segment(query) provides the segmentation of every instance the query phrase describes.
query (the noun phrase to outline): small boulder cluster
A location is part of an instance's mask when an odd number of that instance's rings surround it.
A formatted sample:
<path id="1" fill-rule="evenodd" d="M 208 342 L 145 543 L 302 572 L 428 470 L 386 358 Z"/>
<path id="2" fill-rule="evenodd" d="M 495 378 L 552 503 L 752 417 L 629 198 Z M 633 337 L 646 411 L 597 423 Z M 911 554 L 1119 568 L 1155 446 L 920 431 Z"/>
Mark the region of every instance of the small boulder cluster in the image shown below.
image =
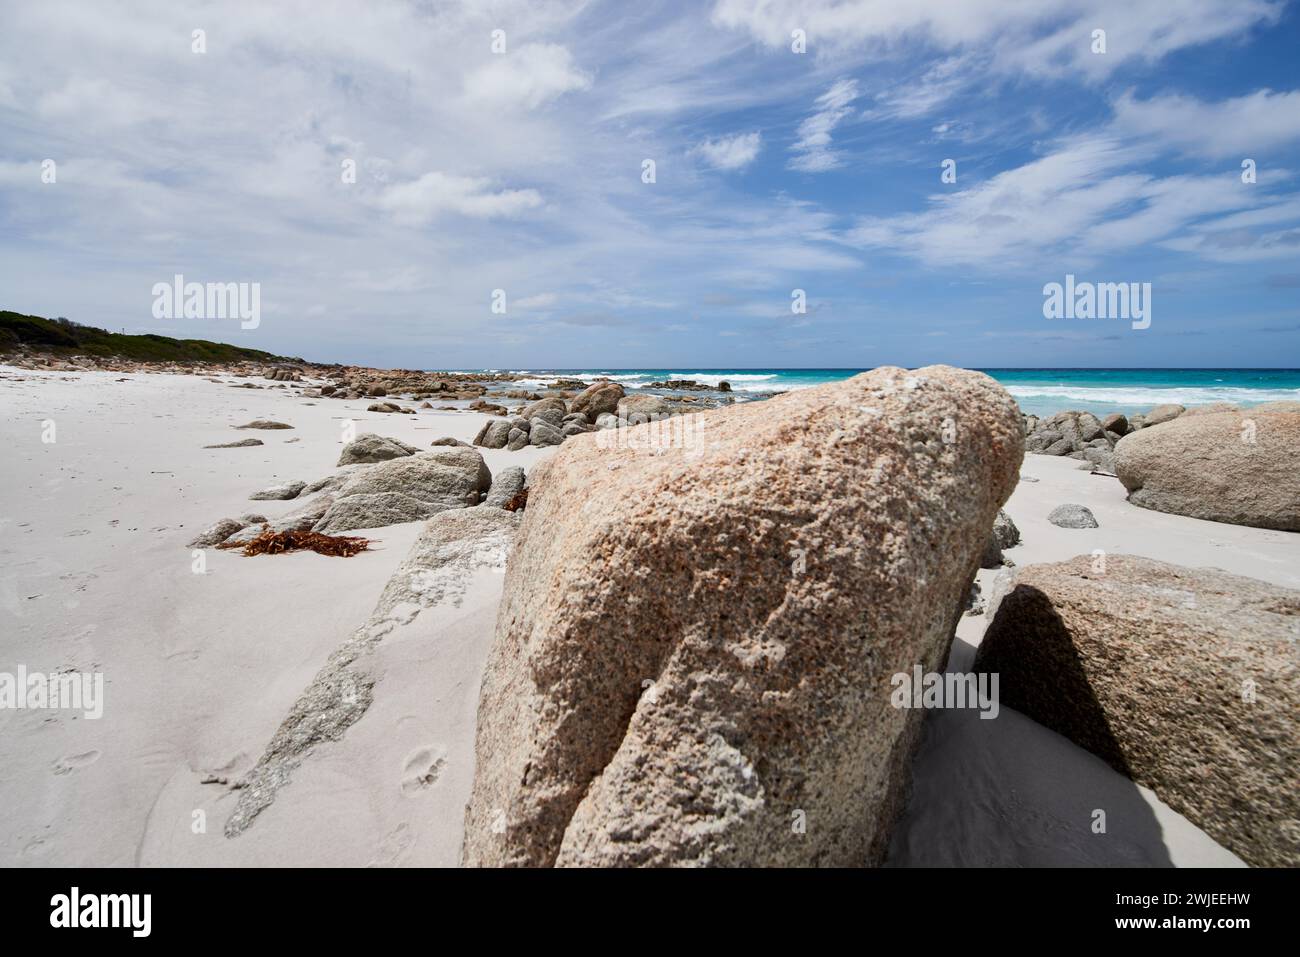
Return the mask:
<path id="1" fill-rule="evenodd" d="M 1025 452 L 1075 458 L 1082 461 L 1081 469 L 1111 475 L 1115 474 L 1114 448 L 1121 439 L 1132 432 L 1170 421 L 1186 411 L 1182 405 L 1168 404 L 1157 406 L 1145 415 L 1126 416 L 1120 413 L 1112 413 L 1100 419 L 1091 413 L 1079 411 L 1064 411 L 1043 419 L 1033 415 L 1025 415 Z"/>
<path id="2" fill-rule="evenodd" d="M 557 396 L 548 396 L 525 405 L 513 416 L 494 419 L 484 424 L 472 444 L 486 448 L 517 451 L 527 446 L 545 447 L 559 445 L 570 437 L 594 431 L 650 421 L 652 417 L 680 414 L 694 410 L 689 406 L 660 396 L 647 394 L 627 395 L 620 384 L 607 380 L 598 380 L 570 400 Z"/>
<path id="3" fill-rule="evenodd" d="M 1209 521 L 1300 532 L 1300 474 L 1292 466 L 1300 455 L 1300 402 L 1277 401 L 1244 408 L 1221 402 L 1187 408 L 1177 404 L 1161 404 L 1144 414 L 1126 416 L 1115 412 L 1100 419 L 1087 412 L 1065 411 L 1044 419 L 1025 414 L 1025 451 L 1084 460 L 1080 468 L 1117 477 L 1127 491 L 1129 503 L 1145 508 Z M 1051 518 L 1054 524 L 1070 528 L 1096 528 L 1095 519 L 1082 508 L 1080 513 Z"/>
<path id="4" fill-rule="evenodd" d="M 432 373 L 415 370 L 379 370 L 362 367 L 343 367 L 324 370 L 324 377 L 329 380 L 319 387 L 318 394 L 322 397 L 341 399 L 384 398 L 392 396 L 410 396 L 415 403 L 437 398 L 446 401 L 480 399 L 488 390 L 488 382 L 509 382 L 518 378 L 512 374 L 492 373 Z M 370 411 L 411 411 L 399 408 L 376 408 L 372 406 Z"/>
<path id="5" fill-rule="evenodd" d="M 251 494 L 251 501 L 304 501 L 302 506 L 272 521 L 253 513 L 238 519 L 224 518 L 201 532 L 189 545 L 196 548 L 244 544 L 266 532 L 307 531 L 332 535 L 356 529 L 367 529 L 427 519 L 442 511 L 477 506 L 515 510 L 526 488 L 525 471 L 519 467 L 505 468 L 494 477 L 477 450 L 454 440 L 439 440 L 426 452 L 392 438 L 367 433 L 345 446 L 339 460 L 340 471 L 309 484 L 302 481 L 284 482 Z"/>

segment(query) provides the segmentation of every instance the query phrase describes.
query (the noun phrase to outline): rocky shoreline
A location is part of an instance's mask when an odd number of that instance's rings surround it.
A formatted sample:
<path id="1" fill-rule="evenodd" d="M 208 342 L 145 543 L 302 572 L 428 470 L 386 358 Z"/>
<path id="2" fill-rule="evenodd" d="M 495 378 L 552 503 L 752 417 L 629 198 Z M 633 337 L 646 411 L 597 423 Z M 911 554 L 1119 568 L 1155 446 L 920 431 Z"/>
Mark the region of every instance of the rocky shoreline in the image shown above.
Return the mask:
<path id="1" fill-rule="evenodd" d="M 438 862 L 483 865 L 809 864 L 926 862 L 939 851 L 918 832 L 931 800 L 966 815 L 951 786 L 911 795 L 914 768 L 934 780 L 920 713 L 889 705 L 889 677 L 916 669 L 962 679 L 997 674 L 1015 735 L 1049 727 L 1161 801 L 1243 861 L 1266 864 L 1300 863 L 1295 814 L 1300 594 L 1284 573 L 1300 498 L 1290 466 L 1300 458 L 1300 410 L 1285 402 L 1253 408 L 1156 409 L 1129 416 L 1026 416 L 992 378 L 952 368 L 882 369 L 766 402 L 735 402 L 702 389 L 667 395 L 566 378 L 529 390 L 512 378 L 254 363 L 184 369 L 133 363 L 87 369 L 29 364 L 0 374 L 7 395 L 32 394 L 25 422 L 59 395 L 137 396 L 140 410 L 106 448 L 141 429 L 174 446 L 168 397 L 184 393 L 201 413 L 178 460 L 180 493 L 203 476 L 225 490 L 182 505 L 191 530 L 172 529 L 161 566 L 211 563 L 220 574 L 187 576 L 187 587 L 220 610 L 251 600 L 281 642 L 316 614 L 305 592 L 324 573 L 338 590 L 383 560 L 384 540 L 399 542 L 378 607 L 351 636 L 300 656 L 276 684 L 275 708 L 223 746 L 231 756 L 202 763 L 202 781 L 178 771 L 176 806 L 200 806 L 192 788 L 214 788 L 234 859 L 286 828 L 286 814 L 262 814 L 281 801 L 347 817 L 311 784 L 333 754 L 358 762 L 408 715 L 440 722 L 445 737 L 382 759 L 408 768 L 400 797 L 438 792 Z M 380 548 L 278 556 L 239 548 L 278 532 L 361 536 Z M 429 706 L 424 681 L 398 662 L 415 651 L 478 719 Z M 159 487 L 124 450 L 113 490 L 147 486 L 150 515 Z M 470 581 L 476 626 L 462 657 L 447 658 Z M 92 440 L 59 404 L 65 458 Z M 419 827 L 404 804 L 378 799 L 386 829 Z M 460 406 L 390 413 L 421 396 L 459 395 Z M 987 768 L 976 804 L 1010 813 Z M 1130 838 L 1156 861 L 1159 833 L 1140 829 Z M 224 655 L 229 629 L 214 626 L 206 654 Z M 1047 818 L 1056 835 L 1087 828 L 1087 820 Z M 979 854 L 1007 854 L 991 824 Z M 109 577 L 121 553 L 107 550 L 93 574 Z M 1177 710 L 1184 687 L 1196 688 L 1200 707 Z M 165 656 L 152 683 L 185 669 Z M 808 829 L 790 838 L 790 816 L 803 813 Z M 1100 852 L 1061 848 L 1056 863 Z M 1191 566 L 1230 567 L 1232 581 Z M 157 783 L 139 794 L 145 810 L 157 797 Z M 248 582 L 243 592 L 221 591 L 231 578 Z M 323 665 L 304 681 L 302 660 Z M 23 586 L 36 599 L 53 585 Z"/>
<path id="2" fill-rule="evenodd" d="M 1129 502 L 1142 507 L 1213 521 L 1300 532 L 1300 480 L 1293 465 L 1300 453 L 1300 402 L 1276 401 L 1244 409 L 1221 402 L 1189 408 L 1174 404 L 1158 405 L 1147 412 L 1128 416 L 1114 412 L 1101 419 L 1084 411 L 1064 411 L 1046 418 L 1024 415 L 1025 452 L 1082 460 L 1079 469 L 1118 478 L 1129 493 Z"/>

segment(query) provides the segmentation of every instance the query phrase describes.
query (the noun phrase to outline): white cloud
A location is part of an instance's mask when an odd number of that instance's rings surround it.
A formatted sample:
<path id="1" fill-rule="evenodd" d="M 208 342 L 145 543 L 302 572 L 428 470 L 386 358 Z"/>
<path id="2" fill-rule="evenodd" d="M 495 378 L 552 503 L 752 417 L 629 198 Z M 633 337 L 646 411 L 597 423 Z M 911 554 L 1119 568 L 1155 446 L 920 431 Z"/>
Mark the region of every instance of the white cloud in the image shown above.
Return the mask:
<path id="1" fill-rule="evenodd" d="M 966 85 L 970 82 L 973 71 L 970 57 L 949 57 L 937 63 L 916 80 L 897 85 L 877 95 L 878 111 L 885 115 L 902 119 L 909 119 L 925 115 L 946 103 Z"/>
<path id="2" fill-rule="evenodd" d="M 1216 159 L 1251 157 L 1263 166 L 1268 163 L 1267 151 L 1300 140 L 1300 91 L 1276 92 L 1265 89 L 1243 96 L 1211 103 L 1180 95 L 1163 95 L 1142 101 L 1127 93 L 1115 103 L 1115 129 L 1130 135 L 1152 138 L 1186 152 Z"/>
<path id="3" fill-rule="evenodd" d="M 1106 77 L 1129 60 L 1157 61 L 1172 52 L 1209 41 L 1238 35 L 1256 25 L 1276 21 L 1285 5 L 1279 0 L 980 0 L 909 0 L 900 3 L 875 0 L 719 0 L 711 17 L 717 26 L 746 31 L 767 46 L 789 48 L 791 29 L 805 29 L 810 52 L 838 52 L 862 46 L 872 53 L 890 53 L 907 41 L 921 41 L 943 51 L 978 48 L 990 51 L 992 68 L 1000 72 L 1054 75 L 1072 72 L 1096 79 Z M 1097 27 L 1107 30 L 1107 54 L 1093 54 L 1090 48 L 1091 32 Z"/>
<path id="4" fill-rule="evenodd" d="M 558 297 L 553 293 L 542 293 L 531 296 L 522 298 L 515 300 L 512 304 L 515 309 L 542 309 L 553 305 L 558 301 Z"/>
<path id="5" fill-rule="evenodd" d="M 344 272 L 341 279 L 349 288 L 370 293 L 407 293 L 425 290 L 433 287 L 432 276 L 425 270 L 413 265 L 392 269 L 362 270 L 352 270 Z"/>
<path id="6" fill-rule="evenodd" d="M 833 131 L 850 111 L 849 104 L 859 96 L 857 82 L 852 79 L 840 79 L 816 100 L 817 110 L 800 124 L 798 141 L 790 148 L 795 155 L 788 164 L 791 169 L 807 172 L 822 172 L 841 165 L 840 155 L 831 148 Z"/>
<path id="7" fill-rule="evenodd" d="M 1080 265 L 1111 253 L 1156 243 L 1217 258 L 1210 236 L 1224 237 L 1228 215 L 1269 203 L 1268 195 L 1243 186 L 1236 177 L 1219 175 L 1157 177 L 1131 169 L 1146 153 L 1132 144 L 1097 136 L 1063 144 L 1048 155 L 960 191 L 932 196 L 925 211 L 860 220 L 845 238 L 856 246 L 900 252 L 934 266 L 969 266 L 1016 269 L 1073 256 Z M 1285 230 L 1279 230 L 1271 250 L 1285 249 Z M 1238 244 L 1247 242 L 1243 226 L 1231 230 Z M 1284 203 L 1277 217 L 1285 221 L 1294 210 Z M 1203 237 L 1195 242 L 1184 241 L 1188 231 Z"/>
<path id="8" fill-rule="evenodd" d="M 876 4 L 766 3 L 762 11 L 811 10 L 809 56 L 789 55 L 785 31 L 757 56 L 749 27 L 715 29 L 681 0 L 652 1 L 630 14 L 614 0 L 459 0 L 361 5 L 335 0 L 284 0 L 277 7 L 208 5 L 187 0 L 67 0 L 59 4 L 9 4 L 0 41 L 0 283 L 12 308 L 130 326 L 139 312 L 140 283 L 181 273 L 262 282 L 265 301 L 284 304 L 248 345 L 342 361 L 405 363 L 412 354 L 445 364 L 577 364 L 635 349 L 647 365 L 663 361 L 683 337 L 655 336 L 642 351 L 625 338 L 593 335 L 581 323 L 625 320 L 644 330 L 727 321 L 714 314 L 688 319 L 704 292 L 736 291 L 779 312 L 796 286 L 835 300 L 874 268 L 878 248 L 933 262 L 996 267 L 1070 249 L 1094 255 L 1103 236 L 1121 250 L 1138 238 L 1171 257 L 1273 256 L 1288 248 L 1296 218 L 1273 199 L 1284 176 L 1277 155 L 1261 156 L 1258 186 L 1239 185 L 1234 162 L 1217 160 L 1184 179 L 1152 176 L 1179 133 L 1172 122 L 1160 141 L 1116 123 L 1108 147 L 1058 144 L 1041 160 L 979 184 L 979 169 L 1089 115 L 1080 84 L 1000 83 L 1041 72 L 1076 79 L 1079 21 L 1102 17 L 1115 55 L 1097 69 L 1124 62 L 1129 44 L 1171 18 L 1146 0 L 1085 4 L 1067 0 Z M 816 192 L 803 173 L 851 162 L 891 175 L 889 164 L 918 162 L 919 152 L 966 156 L 959 189 L 928 199 L 902 177 L 895 188 Z M 1176 16 L 1205 12 L 1155 38 L 1155 52 L 1205 29 L 1229 35 L 1266 6 L 1169 0 Z M 506 336 L 488 311 L 486 291 L 504 287 L 530 331 Z M 759 158 L 778 129 L 793 174 L 753 176 Z M 863 111 L 925 120 L 912 138 L 863 122 Z M 992 143 L 988 150 L 937 153 L 937 138 Z M 197 23 L 208 29 L 208 54 L 191 54 L 188 34 Z M 860 221 L 848 245 L 842 228 L 864 209 L 902 212 Z M 661 159 L 656 187 L 639 181 L 644 157 Z M 490 53 L 490 30 L 507 29 L 510 54 Z M 40 184 L 39 161 L 57 159 L 58 185 Z M 193 325 L 184 334 L 225 339 L 225 327 Z M 702 166 L 752 171 L 723 184 Z M 1289 94 L 1269 94 L 1264 106 L 1294 109 Z M 356 182 L 340 179 L 340 162 L 356 160 Z M 327 300 L 329 321 L 306 321 Z M 1060 48 L 1032 45 L 1059 35 Z"/>
<path id="9" fill-rule="evenodd" d="M 1198 223 L 1161 243 L 1166 248 L 1225 263 L 1250 263 L 1273 259 L 1300 259 L 1300 198 L 1283 198 L 1267 205 Z"/>
<path id="10" fill-rule="evenodd" d="M 692 152 L 702 157 L 707 164 L 715 169 L 732 170 L 742 169 L 754 161 L 760 151 L 762 138 L 760 132 L 753 132 L 711 140 L 707 140 L 697 146 Z"/>
<path id="11" fill-rule="evenodd" d="M 153 104 L 101 78 L 70 77 L 61 87 L 42 94 L 37 103 L 37 111 L 47 119 L 74 121 L 99 128 L 125 127 L 165 115 L 161 104 Z"/>
<path id="12" fill-rule="evenodd" d="M 426 225 L 446 212 L 477 218 L 508 217 L 542 205 L 542 197 L 533 189 L 491 191 L 488 179 L 457 176 L 434 171 L 425 174 L 415 181 L 393 185 L 383 190 L 376 201 L 378 206 L 392 214 L 396 222 L 405 225 Z"/>
<path id="13" fill-rule="evenodd" d="M 467 75 L 465 79 L 465 92 L 469 101 L 495 107 L 508 107 L 518 105 L 535 108 L 568 92 L 589 89 L 592 81 L 591 76 L 576 67 L 569 49 L 555 44 L 526 44 L 503 54 L 492 54 L 485 64 Z"/>

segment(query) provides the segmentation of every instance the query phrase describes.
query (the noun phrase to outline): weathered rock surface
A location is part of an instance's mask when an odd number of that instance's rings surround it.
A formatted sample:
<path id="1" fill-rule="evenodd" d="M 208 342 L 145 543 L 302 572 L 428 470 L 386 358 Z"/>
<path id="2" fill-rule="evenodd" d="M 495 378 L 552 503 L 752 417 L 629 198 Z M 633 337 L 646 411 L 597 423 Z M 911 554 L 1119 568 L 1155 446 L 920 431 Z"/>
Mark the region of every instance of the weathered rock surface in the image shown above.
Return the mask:
<path id="1" fill-rule="evenodd" d="M 558 409 L 548 408 L 538 412 L 529 419 L 530 425 L 540 422 L 543 422 L 559 430 L 564 424 L 565 416 Z"/>
<path id="2" fill-rule="evenodd" d="M 981 559 L 981 567 L 986 568 L 1000 567 L 1004 561 L 1002 550 L 1016 546 L 1020 540 L 1020 533 L 1009 515 L 1004 510 L 999 509 Z"/>
<path id="3" fill-rule="evenodd" d="M 1053 509 L 1048 516 L 1048 520 L 1051 524 L 1064 528 L 1082 529 L 1099 527 L 1094 515 L 1087 507 L 1076 504 L 1063 504 Z"/>
<path id="4" fill-rule="evenodd" d="M 624 386 L 613 382 L 597 382 L 587 388 L 573 399 L 570 405 L 571 411 L 584 413 L 590 421 L 595 422 L 601 414 L 616 413 L 619 402 L 625 395 Z"/>
<path id="5" fill-rule="evenodd" d="M 296 498 L 306 487 L 307 483 L 299 481 L 278 484 L 261 490 L 250 495 L 250 500 L 290 500 Z"/>
<path id="6" fill-rule="evenodd" d="M 502 508 L 524 489 L 526 481 L 525 469 L 518 466 L 512 466 L 500 470 L 493 478 L 485 500 L 482 504 L 489 507 Z"/>
<path id="7" fill-rule="evenodd" d="M 191 548 L 204 548 L 214 546 L 222 542 L 249 524 L 249 522 L 230 518 L 223 518 L 207 528 L 187 544 Z"/>
<path id="8" fill-rule="evenodd" d="M 529 444 L 536 446 L 549 446 L 560 445 L 566 437 L 560 429 L 539 417 L 533 420 L 531 430 L 529 434 Z"/>
<path id="9" fill-rule="evenodd" d="M 1088 462 L 1092 470 L 1102 472 L 1111 475 L 1115 475 L 1115 462 L 1114 453 L 1100 448 L 1088 448 L 1083 450 L 1084 459 Z"/>
<path id="10" fill-rule="evenodd" d="M 205 449 L 215 449 L 236 448 L 260 446 L 264 445 L 263 441 L 259 439 L 247 439 L 227 443 L 213 444 L 204 446 Z"/>
<path id="11" fill-rule="evenodd" d="M 634 424 L 641 424 L 650 420 L 650 416 L 660 416 L 678 414 L 683 411 L 681 407 L 660 396 L 644 394 L 628 395 L 618 401 L 617 408 L 617 416 Z"/>
<path id="12" fill-rule="evenodd" d="M 323 491 L 334 491 L 346 481 L 352 470 L 344 471 L 337 472 L 307 484 L 299 493 L 299 497 L 305 497 Z"/>
<path id="13" fill-rule="evenodd" d="M 1129 502 L 1145 508 L 1212 521 L 1300 532 L 1300 412 L 1264 411 L 1257 409 L 1182 416 L 1157 428 L 1147 428 L 1127 436 L 1115 447 L 1115 472 L 1128 491 Z"/>
<path id="14" fill-rule="evenodd" d="M 1300 401 L 1282 400 L 1276 400 L 1245 409 L 1243 415 L 1285 412 L 1293 414 L 1300 414 Z"/>
<path id="15" fill-rule="evenodd" d="M 1144 415 L 1144 429 L 1171 421 L 1182 415 L 1186 410 L 1184 406 L 1177 404 L 1160 404 Z"/>
<path id="16" fill-rule="evenodd" d="M 1193 417 L 1201 415 L 1218 413 L 1223 412 L 1233 412 L 1238 411 L 1237 407 L 1230 403 L 1222 402 L 1217 402 L 1193 407 L 1185 411 L 1182 415 Z"/>
<path id="17" fill-rule="evenodd" d="M 414 454 L 419 450 L 399 440 L 370 433 L 366 433 L 358 437 L 344 447 L 337 463 L 340 466 L 361 463 L 376 463 Z"/>
<path id="18" fill-rule="evenodd" d="M 1091 556 L 1019 569 L 997 608 L 977 654 L 976 671 L 1000 673 L 1000 701 L 1090 750 L 1157 796 L 1247 862 L 1259 866 L 1297 866 L 1300 854 L 1300 592 L 1211 569 L 1190 569 L 1142 558 L 1110 554 L 1102 567 Z"/>
<path id="19" fill-rule="evenodd" d="M 266 523 L 251 523 L 227 538 L 223 544 L 243 544 L 257 537 L 267 528 L 273 532 L 311 530 L 331 506 L 333 499 L 329 494 L 321 494 L 300 508 L 287 515 Z"/>
<path id="20" fill-rule="evenodd" d="M 384 402 L 380 403 L 373 403 L 367 407 L 367 411 L 381 413 L 413 413 L 413 410 L 406 409 L 395 403 L 389 402 Z"/>
<path id="21" fill-rule="evenodd" d="M 292 425 L 286 423 L 270 420 L 262 420 L 258 419 L 236 427 L 234 428 L 241 429 L 280 430 L 294 429 Z"/>
<path id="22" fill-rule="evenodd" d="M 912 371 L 886 367 L 842 382 L 701 414 L 696 442 L 648 453 L 640 442 L 605 450 L 592 442 L 570 442 L 534 471 L 525 521 L 511 562 L 480 698 L 474 791 L 467 811 L 464 862 L 471 865 L 861 865 L 879 861 L 901 802 L 922 715 L 890 706 L 891 676 L 916 665 L 941 668 L 994 516 L 1016 485 L 1023 440 L 1019 409 L 992 378 L 942 366 Z"/>
<path id="23" fill-rule="evenodd" d="M 531 420 L 544 411 L 549 410 L 558 411 L 561 419 L 569 411 L 564 399 L 557 397 L 547 397 L 528 404 L 520 410 L 519 416 L 525 419 Z"/>
<path id="24" fill-rule="evenodd" d="M 508 443 L 511 426 L 510 421 L 503 419 L 494 419 L 486 422 L 474 440 L 473 445 L 493 449 L 504 448 Z"/>
<path id="25" fill-rule="evenodd" d="M 995 518 L 991 535 L 999 547 L 1004 549 L 1013 547 L 1020 542 L 1020 532 L 1011 517 L 1003 510 L 999 509 Z"/>
<path id="26" fill-rule="evenodd" d="M 1108 432 L 1113 432 L 1121 436 L 1125 435 L 1129 430 L 1129 424 L 1127 418 L 1121 413 L 1110 413 L 1102 421 L 1103 429 Z"/>
<path id="27" fill-rule="evenodd" d="M 439 511 L 477 505 L 491 484 L 491 474 L 479 453 L 470 447 L 438 447 L 433 450 L 376 464 L 356 471 L 337 489 L 334 502 L 314 527 L 314 531 L 331 534 L 353 529 L 372 528 L 427 518 Z"/>
<path id="28" fill-rule="evenodd" d="M 369 529 L 428 519 L 439 512 L 455 506 L 425 502 L 397 490 L 373 493 L 357 493 L 335 501 L 330 508 L 313 527 L 314 531 L 329 534 L 334 534 L 359 529 Z"/>

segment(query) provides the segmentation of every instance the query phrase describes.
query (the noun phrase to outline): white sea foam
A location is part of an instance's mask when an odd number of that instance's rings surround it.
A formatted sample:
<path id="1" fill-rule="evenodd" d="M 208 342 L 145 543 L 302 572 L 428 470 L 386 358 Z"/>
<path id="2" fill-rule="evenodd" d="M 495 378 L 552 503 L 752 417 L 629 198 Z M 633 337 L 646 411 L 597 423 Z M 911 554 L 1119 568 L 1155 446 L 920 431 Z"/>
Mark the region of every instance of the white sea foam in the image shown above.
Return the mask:
<path id="1" fill-rule="evenodd" d="M 1103 386 L 1069 385 L 1051 386 L 1008 384 L 1004 386 L 1010 394 L 1018 399 L 1031 399 L 1076 400 L 1085 407 L 1088 402 L 1113 404 L 1133 407 L 1150 406 L 1168 403 L 1189 406 L 1221 402 L 1236 404 L 1254 404 L 1280 400 L 1300 401 L 1300 389 L 1263 389 L 1228 387 L 1173 387 Z"/>
<path id="2" fill-rule="evenodd" d="M 680 373 L 670 373 L 668 378 L 693 380 L 703 384 L 715 385 L 722 381 L 734 382 L 744 382 L 765 381 L 779 378 L 778 374 L 748 374 L 738 373 L 732 374 L 700 373 L 696 372 Z"/>

